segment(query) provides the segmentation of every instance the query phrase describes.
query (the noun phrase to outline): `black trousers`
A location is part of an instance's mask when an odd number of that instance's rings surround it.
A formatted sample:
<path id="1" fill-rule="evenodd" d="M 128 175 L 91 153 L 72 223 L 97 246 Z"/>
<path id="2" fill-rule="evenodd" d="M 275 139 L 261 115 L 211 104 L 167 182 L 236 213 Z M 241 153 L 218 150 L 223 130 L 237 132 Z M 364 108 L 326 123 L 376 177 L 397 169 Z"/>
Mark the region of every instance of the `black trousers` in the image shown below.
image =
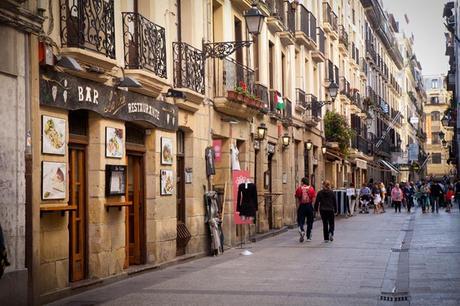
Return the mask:
<path id="1" fill-rule="evenodd" d="M 324 240 L 329 240 L 329 234 L 335 235 L 334 234 L 334 220 L 335 216 L 334 211 L 332 211 L 320 210 L 320 215 L 322 220 L 323 226 L 323 232 Z"/>
<path id="2" fill-rule="evenodd" d="M 312 237 L 311 236 L 312 229 L 314 218 L 314 213 L 312 204 L 303 204 L 298 206 L 297 216 L 298 220 L 297 221 L 301 231 L 304 231 L 305 217 L 306 219 L 307 227 L 307 231 L 306 236 L 307 234 L 307 239 Z"/>
<path id="3" fill-rule="evenodd" d="M 401 201 L 393 201 L 393 204 L 395 208 L 395 213 L 397 212 L 401 212 Z"/>

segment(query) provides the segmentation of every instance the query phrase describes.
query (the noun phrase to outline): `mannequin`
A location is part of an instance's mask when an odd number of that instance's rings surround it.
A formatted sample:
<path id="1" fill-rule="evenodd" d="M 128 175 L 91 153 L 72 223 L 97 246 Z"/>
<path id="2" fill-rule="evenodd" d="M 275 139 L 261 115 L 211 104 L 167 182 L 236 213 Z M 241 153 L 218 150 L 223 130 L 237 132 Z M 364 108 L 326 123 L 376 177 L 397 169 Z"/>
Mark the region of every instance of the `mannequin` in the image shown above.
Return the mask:
<path id="1" fill-rule="evenodd" d="M 234 144 L 232 144 L 231 149 L 232 166 L 232 170 L 241 170 L 239 160 L 239 151 L 236 145 Z"/>

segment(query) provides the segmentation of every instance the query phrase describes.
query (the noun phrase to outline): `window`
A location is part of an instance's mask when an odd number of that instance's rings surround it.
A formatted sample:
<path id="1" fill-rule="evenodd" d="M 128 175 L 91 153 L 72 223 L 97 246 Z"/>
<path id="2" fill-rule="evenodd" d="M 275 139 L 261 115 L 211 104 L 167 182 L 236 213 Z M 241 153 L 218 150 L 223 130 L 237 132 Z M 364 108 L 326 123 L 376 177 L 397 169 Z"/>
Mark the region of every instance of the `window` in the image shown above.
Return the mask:
<path id="1" fill-rule="evenodd" d="M 431 160 L 432 164 L 441 164 L 442 160 L 442 156 L 441 153 L 432 153 Z"/>
<path id="2" fill-rule="evenodd" d="M 432 97 L 430 99 L 430 103 L 433 104 L 439 104 L 439 97 L 437 96 Z"/>
<path id="3" fill-rule="evenodd" d="M 434 89 L 438 89 L 438 79 L 432 79 L 431 84 L 431 88 Z"/>
<path id="4" fill-rule="evenodd" d="M 434 145 L 440 144 L 439 132 L 432 132 L 431 135 L 431 144 L 435 144 Z"/>
<path id="5" fill-rule="evenodd" d="M 431 120 L 434 121 L 439 121 L 440 119 L 440 112 L 436 111 L 434 112 L 432 112 L 431 115 Z"/>

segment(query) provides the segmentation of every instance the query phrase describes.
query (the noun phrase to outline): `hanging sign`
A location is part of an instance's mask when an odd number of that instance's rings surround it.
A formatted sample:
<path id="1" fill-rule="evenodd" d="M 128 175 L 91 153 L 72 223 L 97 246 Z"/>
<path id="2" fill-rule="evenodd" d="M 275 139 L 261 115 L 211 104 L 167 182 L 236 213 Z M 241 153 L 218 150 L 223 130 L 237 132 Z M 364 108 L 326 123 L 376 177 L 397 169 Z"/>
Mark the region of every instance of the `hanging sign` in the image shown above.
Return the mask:
<path id="1" fill-rule="evenodd" d="M 141 121 L 149 123 L 161 129 L 172 131 L 177 131 L 178 127 L 178 110 L 177 106 L 140 94 L 128 91 L 121 90 L 115 87 L 109 86 L 93 81 L 54 71 L 48 71 L 42 70 L 40 77 L 40 105 L 55 107 L 70 110 L 84 109 L 93 111 L 105 117 L 117 119 L 125 121 Z"/>
<path id="2" fill-rule="evenodd" d="M 410 162 L 413 161 L 418 161 L 419 153 L 419 148 L 418 144 L 414 143 L 409 145 L 408 155 L 408 159 Z"/>

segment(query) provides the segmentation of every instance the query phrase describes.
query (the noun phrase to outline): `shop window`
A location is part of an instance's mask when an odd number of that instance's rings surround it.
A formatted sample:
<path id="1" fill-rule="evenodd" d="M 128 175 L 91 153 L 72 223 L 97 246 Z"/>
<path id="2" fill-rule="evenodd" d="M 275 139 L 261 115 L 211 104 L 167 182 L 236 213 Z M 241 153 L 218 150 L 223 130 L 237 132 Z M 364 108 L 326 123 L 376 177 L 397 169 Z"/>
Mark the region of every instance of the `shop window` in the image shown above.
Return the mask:
<path id="1" fill-rule="evenodd" d="M 432 164 L 441 164 L 442 158 L 442 157 L 441 153 L 432 153 Z"/>
<path id="2" fill-rule="evenodd" d="M 144 129 L 140 127 L 130 123 L 126 123 L 126 142 L 129 143 L 135 144 L 144 145 L 145 130 Z"/>
<path id="3" fill-rule="evenodd" d="M 69 121 L 69 134 L 85 136 L 89 135 L 88 134 L 88 112 L 85 110 L 77 110 L 73 111 L 69 111 L 68 117 Z"/>

